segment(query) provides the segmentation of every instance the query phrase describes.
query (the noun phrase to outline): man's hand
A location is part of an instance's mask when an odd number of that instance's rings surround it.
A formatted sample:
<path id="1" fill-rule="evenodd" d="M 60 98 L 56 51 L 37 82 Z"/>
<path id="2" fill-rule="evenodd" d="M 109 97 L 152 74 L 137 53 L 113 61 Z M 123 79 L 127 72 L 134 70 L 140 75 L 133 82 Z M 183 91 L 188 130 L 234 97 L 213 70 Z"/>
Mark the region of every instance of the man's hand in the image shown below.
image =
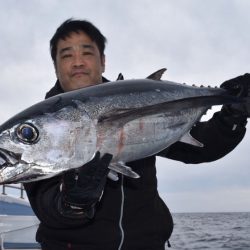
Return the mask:
<path id="1" fill-rule="evenodd" d="M 245 102 L 240 103 L 236 104 L 227 105 L 226 108 L 229 110 L 227 111 L 233 113 L 231 114 L 236 114 L 241 115 L 246 117 L 250 117 L 250 74 L 245 74 L 232 79 L 228 80 L 223 83 L 222 83 L 220 87 L 226 89 L 232 95 L 239 97 L 245 98 Z"/>
<path id="2" fill-rule="evenodd" d="M 64 173 L 62 180 L 62 195 L 60 200 L 59 209 L 62 214 L 68 217 L 83 217 L 84 215 L 89 218 L 93 218 L 95 210 L 95 205 L 101 198 L 106 181 L 106 178 L 109 171 L 108 167 L 112 159 L 112 155 L 106 153 L 101 159 L 100 152 L 97 152 L 93 160 L 79 168 Z"/>

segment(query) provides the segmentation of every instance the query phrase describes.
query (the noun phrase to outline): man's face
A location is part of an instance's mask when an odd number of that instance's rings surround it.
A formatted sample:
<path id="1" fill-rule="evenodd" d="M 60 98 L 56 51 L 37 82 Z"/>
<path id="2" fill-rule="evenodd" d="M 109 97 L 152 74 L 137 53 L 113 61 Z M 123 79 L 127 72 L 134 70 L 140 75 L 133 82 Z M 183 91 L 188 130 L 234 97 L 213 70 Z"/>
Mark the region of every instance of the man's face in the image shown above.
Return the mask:
<path id="1" fill-rule="evenodd" d="M 90 39 L 89 36 L 82 32 L 77 33 L 73 32 L 65 40 L 59 39 L 57 46 L 57 50 L 55 68 L 57 77 L 64 91 L 68 91 L 90 86 L 98 84 L 102 82 L 102 74 L 105 68 L 105 57 L 101 56 L 98 48 L 95 42 Z"/>

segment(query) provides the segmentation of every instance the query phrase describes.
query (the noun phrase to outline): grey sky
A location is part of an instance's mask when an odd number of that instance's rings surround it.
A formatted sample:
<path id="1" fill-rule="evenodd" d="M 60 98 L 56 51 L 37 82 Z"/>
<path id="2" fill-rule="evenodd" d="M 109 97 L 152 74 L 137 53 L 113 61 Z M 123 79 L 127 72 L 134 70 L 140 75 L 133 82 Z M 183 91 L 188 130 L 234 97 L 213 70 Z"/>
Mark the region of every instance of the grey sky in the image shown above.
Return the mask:
<path id="1" fill-rule="evenodd" d="M 102 1 L 94 0 L 71 0 L 40 0 L 9 0 L 0 2 L 0 49 L 0 123 L 21 110 L 43 99 L 46 91 L 53 85 L 56 79 L 53 66 L 49 53 L 49 40 L 59 25 L 66 19 L 71 17 L 89 20 L 99 27 L 108 40 L 106 52 L 106 71 L 104 75 L 111 80 L 115 79 L 119 73 L 123 72 L 125 78 L 142 78 L 163 67 L 167 66 L 168 70 L 163 79 L 192 84 L 209 84 L 217 87 L 225 80 L 250 71 L 249 63 L 250 53 L 250 18 L 249 13 L 250 1 L 246 0 L 109 0 Z M 249 130 L 242 143 L 230 154 L 222 159 L 212 163 L 198 165 L 188 165 L 161 158 L 157 160 L 157 166 L 160 192 L 172 211 L 184 212 L 201 211 L 250 211 L 250 172 L 248 158 L 250 137 Z"/>

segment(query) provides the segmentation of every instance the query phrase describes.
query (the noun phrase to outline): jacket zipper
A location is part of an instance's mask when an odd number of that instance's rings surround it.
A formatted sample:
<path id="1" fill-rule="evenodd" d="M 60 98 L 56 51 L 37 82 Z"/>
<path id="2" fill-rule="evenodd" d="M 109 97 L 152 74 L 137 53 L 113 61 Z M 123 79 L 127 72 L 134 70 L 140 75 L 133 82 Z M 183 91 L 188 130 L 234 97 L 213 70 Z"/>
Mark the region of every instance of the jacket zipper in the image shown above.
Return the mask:
<path id="1" fill-rule="evenodd" d="M 122 248 L 122 247 L 124 240 L 124 230 L 122 224 L 123 217 L 124 203 L 124 189 L 123 182 L 124 178 L 122 174 L 121 176 L 121 206 L 120 211 L 119 226 L 121 234 L 121 240 L 119 245 L 118 250 L 121 250 Z"/>

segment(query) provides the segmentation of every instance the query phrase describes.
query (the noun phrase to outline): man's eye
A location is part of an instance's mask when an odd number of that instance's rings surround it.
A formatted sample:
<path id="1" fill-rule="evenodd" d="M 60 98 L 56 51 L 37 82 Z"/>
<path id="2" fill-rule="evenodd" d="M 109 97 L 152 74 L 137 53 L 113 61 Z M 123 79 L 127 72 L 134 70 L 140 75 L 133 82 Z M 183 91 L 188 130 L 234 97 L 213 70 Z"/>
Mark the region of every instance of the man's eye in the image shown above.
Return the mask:
<path id="1" fill-rule="evenodd" d="M 93 55 L 93 52 L 83 52 L 83 55 L 86 56 L 87 55 L 88 56 L 89 55 Z"/>
<path id="2" fill-rule="evenodd" d="M 62 59 L 69 58 L 73 56 L 70 54 L 64 54 L 63 56 L 62 54 Z"/>
<path id="3" fill-rule="evenodd" d="M 16 128 L 16 133 L 19 140 L 25 143 L 33 143 L 37 141 L 39 134 L 37 128 L 32 125 L 28 123 L 24 123 L 24 124 L 19 125 L 17 129 Z"/>

